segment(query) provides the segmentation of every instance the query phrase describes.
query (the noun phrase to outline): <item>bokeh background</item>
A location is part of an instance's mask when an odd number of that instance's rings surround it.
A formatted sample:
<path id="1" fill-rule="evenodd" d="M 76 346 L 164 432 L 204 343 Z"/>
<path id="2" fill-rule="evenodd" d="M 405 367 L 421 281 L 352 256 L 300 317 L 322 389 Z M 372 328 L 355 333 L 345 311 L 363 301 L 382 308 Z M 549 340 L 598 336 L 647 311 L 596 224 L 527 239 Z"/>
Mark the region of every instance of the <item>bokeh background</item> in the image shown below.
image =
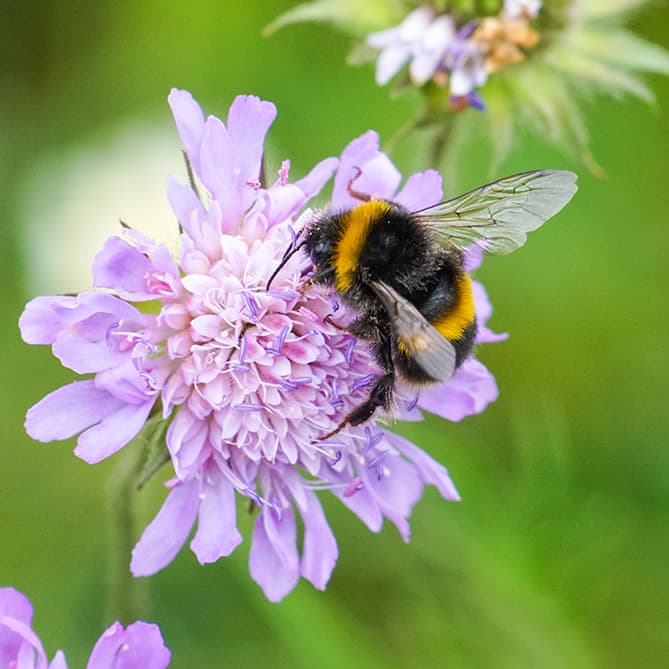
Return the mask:
<path id="1" fill-rule="evenodd" d="M 669 80 L 649 77 L 658 99 L 655 109 L 633 100 L 593 99 L 587 104 L 593 151 L 609 175 L 603 182 L 532 136 L 525 137 L 497 174 L 538 167 L 566 167 L 580 172 L 580 190 L 572 205 L 511 258 L 492 259 L 479 271 L 496 307 L 491 326 L 511 334 L 509 341 L 479 351 L 496 376 L 502 395 L 484 414 L 453 425 L 437 419 L 397 428 L 447 465 L 464 499 L 460 504 L 446 503 L 431 489 L 413 512 L 413 540 L 406 546 L 391 526 L 374 536 L 334 499 L 323 498 L 342 553 L 326 593 L 303 583 L 280 604 L 269 604 L 247 574 L 248 540 L 229 558 L 201 568 L 188 550 L 151 581 L 148 619 L 159 623 L 173 654 L 173 667 L 456 667 L 660 667 L 669 655 L 669 474 L 668 361 L 669 191 L 668 185 Z M 45 348 L 29 347 L 20 340 L 16 322 L 25 301 L 36 294 L 87 288 L 91 256 L 122 217 L 138 227 L 171 220 L 162 194 L 167 172 L 184 173 L 165 96 L 173 85 L 190 89 L 208 112 L 224 116 L 235 94 L 252 92 L 276 103 L 280 114 L 269 136 L 275 162 L 288 155 L 298 176 L 371 126 L 387 139 L 414 108 L 411 95 L 389 102 L 388 91 L 374 87 L 371 68 L 344 67 L 350 41 L 327 27 L 298 26 L 262 39 L 261 29 L 292 3 L 275 0 L 259 3 L 186 2 L 6 3 L 0 25 L 0 237 L 2 301 L 0 410 L 0 584 L 21 588 L 36 605 L 35 626 L 50 654 L 65 648 L 71 668 L 82 666 L 95 639 L 110 622 L 103 605 L 108 568 L 107 485 L 116 463 L 89 466 L 72 456 L 73 443 L 37 444 L 23 433 L 24 410 L 48 392 L 72 379 Z M 660 1 L 638 12 L 631 23 L 641 36 L 667 46 L 669 11 Z M 474 143 L 446 193 L 477 185 L 487 178 L 485 154 Z M 157 509 L 163 495 L 158 481 L 141 493 L 147 521 Z M 395 156 L 404 174 L 420 167 L 421 158 L 406 147 Z M 240 527 L 248 538 L 251 519 L 240 513 Z"/>

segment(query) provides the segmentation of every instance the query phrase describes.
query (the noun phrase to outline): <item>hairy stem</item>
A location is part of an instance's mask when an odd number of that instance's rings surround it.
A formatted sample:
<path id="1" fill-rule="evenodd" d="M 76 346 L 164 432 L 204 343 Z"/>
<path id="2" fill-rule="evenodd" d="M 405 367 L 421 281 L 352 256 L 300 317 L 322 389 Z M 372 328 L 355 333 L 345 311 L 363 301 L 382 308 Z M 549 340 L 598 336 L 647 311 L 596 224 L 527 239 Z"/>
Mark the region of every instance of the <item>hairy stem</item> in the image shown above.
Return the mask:
<path id="1" fill-rule="evenodd" d="M 133 578 L 129 568 L 131 552 L 138 535 L 139 505 L 138 482 L 144 457 L 143 449 L 134 443 L 135 448 L 125 447 L 118 456 L 119 462 L 108 485 L 109 499 L 110 535 L 109 568 L 105 606 L 107 620 L 120 620 L 126 623 L 146 617 L 148 599 L 147 580 Z"/>

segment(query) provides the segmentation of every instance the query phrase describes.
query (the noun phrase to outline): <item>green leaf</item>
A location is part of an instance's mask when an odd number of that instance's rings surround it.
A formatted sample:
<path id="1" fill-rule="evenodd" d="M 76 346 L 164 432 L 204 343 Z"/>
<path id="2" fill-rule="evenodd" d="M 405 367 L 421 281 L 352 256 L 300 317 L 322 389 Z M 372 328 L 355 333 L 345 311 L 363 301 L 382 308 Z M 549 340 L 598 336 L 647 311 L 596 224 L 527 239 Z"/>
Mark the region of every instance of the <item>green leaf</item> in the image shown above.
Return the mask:
<path id="1" fill-rule="evenodd" d="M 636 77 L 622 69 L 593 59 L 586 54 L 571 50 L 564 50 L 559 57 L 559 66 L 562 71 L 572 75 L 572 85 L 586 92 L 597 90 L 616 97 L 622 92 L 626 92 L 636 96 L 649 103 L 653 103 L 654 97 L 650 89 Z"/>
<path id="2" fill-rule="evenodd" d="M 661 47 L 646 41 L 624 30 L 623 29 L 592 29 L 583 31 L 577 45 L 588 57 L 606 62 L 626 70 L 636 70 L 669 75 L 669 53 Z"/>
<path id="3" fill-rule="evenodd" d="M 346 60 L 347 64 L 352 65 L 361 65 L 374 61 L 378 55 L 378 51 L 364 42 L 360 42 L 353 47 Z"/>
<path id="4" fill-rule="evenodd" d="M 595 19 L 611 17 L 617 19 L 622 18 L 620 15 L 628 12 L 644 4 L 646 4 L 647 0 L 588 0 L 579 3 L 579 9 L 585 17 Z"/>
<path id="5" fill-rule="evenodd" d="M 267 36 L 288 25 L 306 22 L 321 22 L 332 23 L 346 32 L 363 35 L 373 31 L 388 27 L 400 22 L 406 13 L 406 9 L 399 0 L 367 0 L 363 3 L 356 0 L 313 0 L 315 1 L 300 4 L 279 16 L 263 30 L 263 35 Z"/>

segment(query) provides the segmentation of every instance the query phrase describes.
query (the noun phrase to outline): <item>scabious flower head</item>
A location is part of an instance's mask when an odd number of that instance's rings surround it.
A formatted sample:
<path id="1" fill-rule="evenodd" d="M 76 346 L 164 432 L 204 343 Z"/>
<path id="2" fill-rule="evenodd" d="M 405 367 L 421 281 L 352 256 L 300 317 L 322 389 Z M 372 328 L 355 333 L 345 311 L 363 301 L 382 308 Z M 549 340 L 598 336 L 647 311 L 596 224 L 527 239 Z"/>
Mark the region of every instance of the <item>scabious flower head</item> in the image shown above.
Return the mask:
<path id="1" fill-rule="evenodd" d="M 58 650 L 53 659 L 49 662 L 41 641 L 32 628 L 33 607 L 27 597 L 12 587 L 0 588 L 0 666 L 4 669 L 67 669 L 66 659 L 62 651 Z M 94 647 L 87 664 L 87 669 L 163 669 L 169 665 L 172 653 L 165 646 L 158 625 L 138 621 L 125 628 L 118 622 L 113 623 L 101 636 Z"/>
<path id="2" fill-rule="evenodd" d="M 242 540 L 236 525 L 236 500 L 240 496 L 258 508 L 250 554 L 250 573 L 271 600 L 280 600 L 302 577 L 324 589 L 338 556 L 337 546 L 315 491 L 329 490 L 376 532 L 387 517 L 408 541 L 410 510 L 428 483 L 436 486 L 447 500 L 459 498 L 444 468 L 417 447 L 373 422 L 343 429 L 330 439 L 322 439 L 367 398 L 369 386 L 380 372 L 370 351 L 344 329 L 354 315 L 323 287 L 304 285 L 309 261 L 296 253 L 267 291 L 267 282 L 296 234 L 313 214 L 305 205 L 335 175 L 329 206 L 339 210 L 356 204 L 347 187 L 356 176 L 356 189 L 418 210 L 442 199 L 441 177 L 432 170 L 414 175 L 400 188 L 401 174 L 379 149 L 378 136 L 371 131 L 353 141 L 338 158 L 326 158 L 301 179 L 290 181 L 290 163 L 284 160 L 273 183 L 264 183 L 263 142 L 277 111 L 272 104 L 249 95 L 236 98 L 225 123 L 212 116 L 206 118 L 189 93 L 174 89 L 168 98 L 199 188 L 170 179 L 167 194 L 182 231 L 179 258 L 132 229 L 109 239 L 93 263 L 94 286 L 107 292 L 86 291 L 75 296 L 38 297 L 28 304 L 20 320 L 21 333 L 28 343 L 49 344 L 63 365 L 89 377 L 54 391 L 27 412 L 26 431 L 42 442 L 79 435 L 75 453 L 89 463 L 98 462 L 128 444 L 144 426 L 163 426 L 174 472 L 165 503 L 134 549 L 131 568 L 135 576 L 149 575 L 168 565 L 198 522 L 191 547 L 202 564 L 230 554 Z M 498 394 L 494 380 L 482 364 L 471 357 L 448 382 L 420 393 L 401 387 L 391 417 L 418 420 L 421 407 L 455 421 L 482 410 Z M 481 285 L 474 285 L 481 342 L 501 339 L 485 327 L 491 309 Z M 297 547 L 297 515 L 303 526 L 301 554 Z"/>
<path id="3" fill-rule="evenodd" d="M 630 12 L 644 4 L 646 0 L 500 0 L 496 3 L 473 0 L 435 0 L 421 4 L 383 0 L 374 1 L 374 16 L 356 11 L 358 4 L 352 0 L 314 1 L 295 6 L 271 24 L 270 31 L 298 21 L 331 21 L 357 39 L 349 62 L 358 64 L 376 61 L 376 83 L 384 85 L 395 79 L 395 89 L 418 88 L 424 99 L 414 121 L 415 127 L 436 126 L 436 131 L 455 136 L 453 146 L 469 146 L 466 135 L 489 136 L 492 150 L 493 173 L 512 148 L 516 129 L 532 130 L 584 163 L 595 175 L 602 172 L 588 149 L 588 133 L 580 103 L 595 91 L 612 96 L 631 94 L 651 102 L 654 96 L 637 74 L 647 72 L 669 74 L 669 53 L 633 35 L 623 26 Z M 489 111 L 473 121 L 468 114 L 451 115 L 472 108 Z M 447 159 L 450 166 L 456 165 L 458 156 L 451 149 Z M 443 154 L 432 157 L 442 162 Z"/>

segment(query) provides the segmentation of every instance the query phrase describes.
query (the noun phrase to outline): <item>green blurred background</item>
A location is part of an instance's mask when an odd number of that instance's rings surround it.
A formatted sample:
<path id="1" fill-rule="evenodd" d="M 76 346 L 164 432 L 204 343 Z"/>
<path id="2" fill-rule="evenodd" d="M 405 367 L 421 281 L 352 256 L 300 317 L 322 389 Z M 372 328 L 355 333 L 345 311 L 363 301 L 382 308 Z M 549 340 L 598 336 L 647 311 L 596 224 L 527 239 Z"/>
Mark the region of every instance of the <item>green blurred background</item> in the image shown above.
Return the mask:
<path id="1" fill-rule="evenodd" d="M 537 167 L 566 167 L 580 172 L 580 192 L 568 209 L 511 259 L 491 259 L 477 275 L 487 284 L 495 309 L 492 327 L 512 333 L 508 342 L 483 348 L 479 355 L 496 375 L 502 395 L 484 414 L 454 425 L 435 419 L 399 429 L 447 465 L 464 499 L 460 504 L 445 503 L 431 488 L 414 510 L 412 543 L 405 546 L 392 526 L 374 536 L 334 499 L 323 498 L 342 553 L 327 592 L 321 594 L 304 582 L 282 604 L 270 605 L 246 574 L 251 520 L 240 512 L 240 526 L 248 540 L 230 558 L 203 568 L 186 548 L 168 569 L 151 579 L 149 620 L 160 623 L 176 667 L 594 667 L 665 666 L 669 652 L 668 506 L 669 500 L 667 305 L 669 233 L 667 176 L 669 80 L 648 78 L 658 97 L 656 109 L 631 100 L 596 99 L 587 106 L 593 151 L 609 175 L 604 182 L 528 135 L 497 175 Z M 38 445 L 24 435 L 24 410 L 48 392 L 72 379 L 45 348 L 29 347 L 20 340 L 16 323 L 24 302 L 36 293 L 87 288 L 89 279 L 70 286 L 72 264 L 90 265 L 90 254 L 79 249 L 86 235 L 112 232 L 119 216 L 142 210 L 144 184 L 165 185 L 164 147 L 180 171 L 178 137 L 171 128 L 166 96 L 172 85 L 190 89 L 208 112 L 223 116 L 236 93 L 255 93 L 276 103 L 280 113 L 269 138 L 276 160 L 289 155 L 295 177 L 372 126 L 387 139 L 413 108 L 411 96 L 390 102 L 387 90 L 374 87 L 371 68 L 344 67 L 350 41 L 325 27 L 299 26 L 263 40 L 260 29 L 292 3 L 276 0 L 250 4 L 193 0 L 185 4 L 75 2 L 8 3 L 0 29 L 0 195 L 3 213 L 0 270 L 3 286 L 0 481 L 0 583 L 20 588 L 36 605 L 35 626 L 50 654 L 63 647 L 72 668 L 82 666 L 95 639 L 108 624 L 103 605 L 107 571 L 107 483 L 116 463 L 88 466 L 71 455 L 73 443 Z M 640 35 L 667 46 L 669 11 L 659 3 L 638 13 L 631 24 Z M 486 178 L 485 159 L 476 146 L 446 193 L 476 185 Z M 158 484 L 142 494 L 148 521 L 164 496 Z M 421 163 L 406 147 L 396 158 L 405 175 Z M 148 175 L 140 158 L 143 146 L 160 156 Z M 76 198 L 89 199 L 81 222 L 74 217 Z"/>

